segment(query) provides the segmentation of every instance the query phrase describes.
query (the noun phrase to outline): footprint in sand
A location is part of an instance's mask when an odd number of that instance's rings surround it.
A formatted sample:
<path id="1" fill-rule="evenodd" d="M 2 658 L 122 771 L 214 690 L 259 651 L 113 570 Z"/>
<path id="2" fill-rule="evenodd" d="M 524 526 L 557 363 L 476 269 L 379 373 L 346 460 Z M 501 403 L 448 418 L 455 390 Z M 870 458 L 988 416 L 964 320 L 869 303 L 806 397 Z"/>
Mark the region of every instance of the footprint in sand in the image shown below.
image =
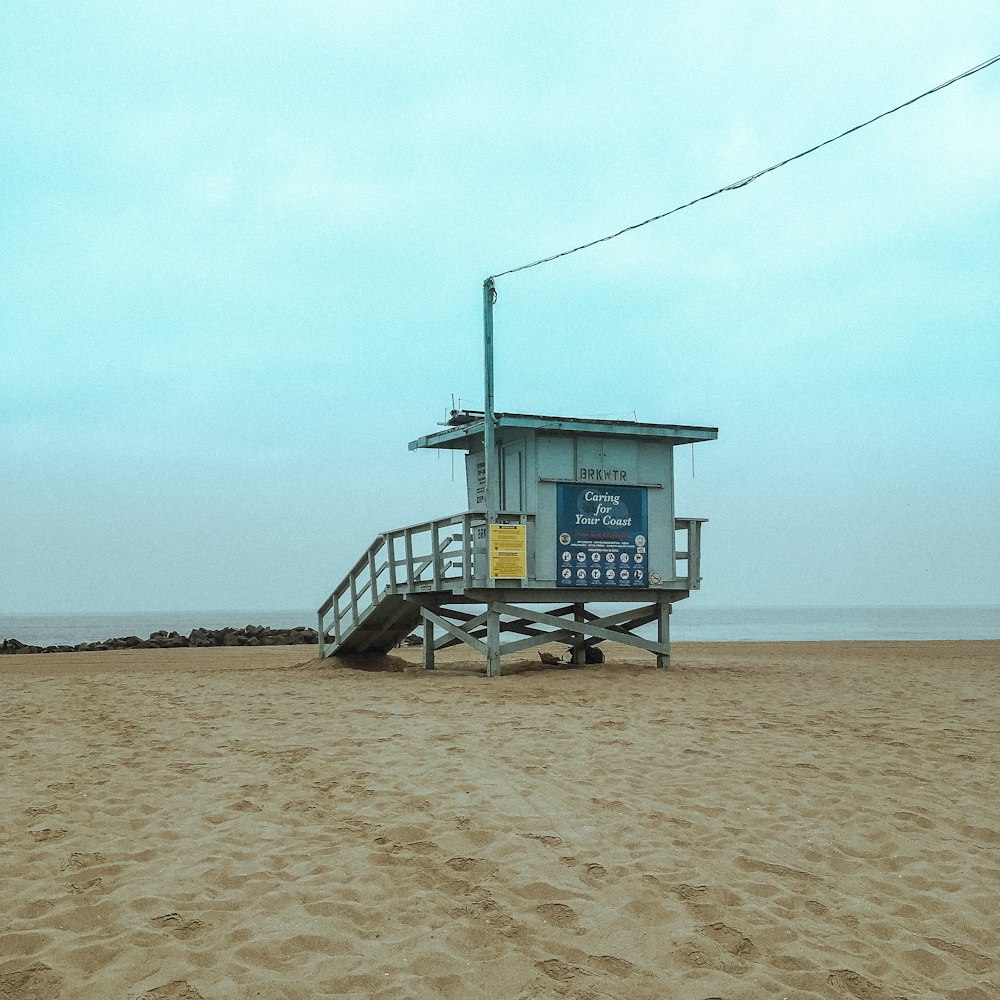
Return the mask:
<path id="1" fill-rule="evenodd" d="M 464 857 L 456 857 L 446 861 L 445 866 L 454 872 L 461 873 L 471 882 L 476 883 L 484 881 L 493 877 L 499 869 L 500 865 L 487 859 Z"/>
<path id="2" fill-rule="evenodd" d="M 621 978 L 627 978 L 636 970 L 636 966 L 627 960 L 610 955 L 602 956 L 589 956 L 589 961 L 592 966 L 602 972 L 612 974 Z"/>
<path id="3" fill-rule="evenodd" d="M 536 913 L 547 923 L 558 928 L 575 928 L 579 934 L 584 930 L 579 926 L 578 914 L 570 906 L 560 903 L 545 903 L 536 907 Z"/>
<path id="4" fill-rule="evenodd" d="M 179 980 L 161 986 L 142 994 L 139 1000 L 204 1000 L 202 994 L 186 980 Z"/>
<path id="5" fill-rule="evenodd" d="M 586 863 L 583 867 L 582 878 L 591 884 L 598 884 L 604 881 L 608 876 L 607 869 L 602 865 L 598 863 Z"/>
<path id="6" fill-rule="evenodd" d="M 436 852 L 439 846 L 432 841 L 426 840 L 417 840 L 406 843 L 393 843 L 390 852 L 395 855 L 403 852 L 421 855 L 428 855 Z"/>
<path id="7" fill-rule="evenodd" d="M 169 931 L 179 938 L 184 939 L 191 937 L 205 929 L 207 925 L 203 921 L 195 919 L 187 920 L 180 914 L 176 912 L 171 912 L 151 919 L 151 923 L 155 926 Z"/>
<path id="8" fill-rule="evenodd" d="M 576 976 L 588 974 L 582 968 L 566 963 L 556 959 L 549 959 L 535 963 L 536 967 L 548 977 L 557 981 L 566 981 L 575 978 Z"/>
<path id="9" fill-rule="evenodd" d="M 64 828 L 56 829 L 44 828 L 29 831 L 30 836 L 37 842 L 46 842 L 56 840 L 62 838 L 68 831 Z"/>
<path id="10" fill-rule="evenodd" d="M 694 936 L 688 942 L 683 953 L 684 961 L 697 968 L 712 968 L 725 972 L 738 975 L 747 972 L 756 959 L 757 950 L 752 940 L 742 932 L 721 922 L 716 922 L 699 928 Z"/>
<path id="11" fill-rule="evenodd" d="M 98 852 L 87 853 L 81 852 L 74 852 L 60 864 L 61 870 L 79 870 L 94 865 L 106 862 L 106 857 L 102 854 Z"/>
<path id="12" fill-rule="evenodd" d="M 958 945 L 936 938 L 928 938 L 927 943 L 939 950 L 954 956 L 974 973 L 981 974 L 988 972 L 994 964 L 994 960 L 988 957 Z"/>
<path id="13" fill-rule="evenodd" d="M 821 877 L 815 874 L 781 865 L 742 856 L 736 859 L 736 863 L 744 870 L 749 872 L 775 875 L 790 882 L 792 886 L 801 890 L 822 881 Z"/>
<path id="14" fill-rule="evenodd" d="M 0 997 L 16 1000 L 35 1000 L 35 998 L 54 998 L 61 995 L 62 987 L 62 978 L 44 963 L 36 962 L 22 969 L 10 971 L 0 974 Z"/>
<path id="15" fill-rule="evenodd" d="M 579 863 L 574 855 L 560 858 L 562 863 L 576 870 L 581 880 L 590 887 L 594 888 L 604 883 L 608 876 L 607 868 L 597 862 L 587 863 Z"/>
<path id="16" fill-rule="evenodd" d="M 346 787 L 344 790 L 347 794 L 360 798 L 371 798 L 375 793 L 374 789 L 358 784 L 353 784 Z"/>
<path id="17" fill-rule="evenodd" d="M 228 810 L 240 812 L 259 812 L 263 810 L 263 807 L 247 799 L 244 799 L 231 804 L 227 807 Z"/>
<path id="18" fill-rule="evenodd" d="M 526 839 L 538 840 L 547 846 L 560 846 L 563 842 L 562 838 L 556 835 L 544 834 L 521 833 L 517 836 Z"/>
<path id="19" fill-rule="evenodd" d="M 931 821 L 920 815 L 909 811 L 899 811 L 892 814 L 895 819 L 907 822 L 925 830 L 933 828 L 935 824 Z"/>
<path id="20" fill-rule="evenodd" d="M 831 970 L 827 978 L 828 984 L 838 991 L 840 995 L 856 998 L 860 1000 L 894 1000 L 894 995 L 855 971 L 850 969 Z"/>
<path id="21" fill-rule="evenodd" d="M 102 883 L 102 879 L 98 877 L 85 882 L 79 883 L 76 882 L 70 883 L 69 891 L 74 894 L 82 894 L 88 890 L 94 888 Z"/>
<path id="22" fill-rule="evenodd" d="M 681 883 L 673 886 L 669 890 L 685 902 L 690 902 L 700 899 L 707 891 L 707 885 L 693 885 L 685 883 Z"/>
<path id="23" fill-rule="evenodd" d="M 591 802 L 603 809 L 615 812 L 620 814 L 625 812 L 627 807 L 624 801 L 617 799 L 610 800 L 599 798 L 591 798 Z"/>

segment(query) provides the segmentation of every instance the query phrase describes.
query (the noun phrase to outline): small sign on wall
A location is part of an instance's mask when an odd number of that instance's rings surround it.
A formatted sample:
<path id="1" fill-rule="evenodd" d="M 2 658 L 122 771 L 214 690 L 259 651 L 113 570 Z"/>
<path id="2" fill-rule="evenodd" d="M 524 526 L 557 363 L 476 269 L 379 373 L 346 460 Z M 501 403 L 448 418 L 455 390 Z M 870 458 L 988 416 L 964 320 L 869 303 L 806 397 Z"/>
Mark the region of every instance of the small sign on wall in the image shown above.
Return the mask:
<path id="1" fill-rule="evenodd" d="M 526 524 L 490 524 L 489 529 L 489 570 L 491 578 L 523 579 L 527 577 L 527 551 Z"/>
<path id="2" fill-rule="evenodd" d="M 648 534 L 647 491 L 645 487 L 570 484 L 560 483 L 557 487 L 557 585 L 563 587 L 619 588 L 648 586 Z"/>

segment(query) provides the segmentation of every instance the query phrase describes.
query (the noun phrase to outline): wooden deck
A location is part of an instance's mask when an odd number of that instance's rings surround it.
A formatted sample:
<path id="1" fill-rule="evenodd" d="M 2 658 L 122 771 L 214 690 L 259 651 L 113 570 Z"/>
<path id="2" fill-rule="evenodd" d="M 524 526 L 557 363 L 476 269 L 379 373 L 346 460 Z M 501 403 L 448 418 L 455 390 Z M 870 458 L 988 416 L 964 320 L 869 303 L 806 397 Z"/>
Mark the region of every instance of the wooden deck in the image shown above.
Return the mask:
<path id="1" fill-rule="evenodd" d="M 433 669 L 435 651 L 462 641 L 487 657 L 489 674 L 499 673 L 499 656 L 553 641 L 567 641 L 581 663 L 588 647 L 611 639 L 656 652 L 661 666 L 669 666 L 669 618 L 671 606 L 700 587 L 700 539 L 702 518 L 677 518 L 673 529 L 683 545 L 675 547 L 675 564 L 685 572 L 648 589 L 557 588 L 553 579 L 539 579 L 529 556 L 528 577 L 522 580 L 496 580 L 487 578 L 486 523 L 482 513 L 467 512 L 379 534 L 318 611 L 320 655 L 386 653 L 417 628 L 423 626 L 424 666 Z M 533 552 L 534 516 L 520 513 L 502 513 L 501 522 L 526 525 L 529 553 Z M 632 605 L 602 616 L 587 608 L 588 604 Z M 658 637 L 654 640 L 635 634 L 634 629 L 656 622 Z M 515 637 L 500 642 L 503 633 Z"/>

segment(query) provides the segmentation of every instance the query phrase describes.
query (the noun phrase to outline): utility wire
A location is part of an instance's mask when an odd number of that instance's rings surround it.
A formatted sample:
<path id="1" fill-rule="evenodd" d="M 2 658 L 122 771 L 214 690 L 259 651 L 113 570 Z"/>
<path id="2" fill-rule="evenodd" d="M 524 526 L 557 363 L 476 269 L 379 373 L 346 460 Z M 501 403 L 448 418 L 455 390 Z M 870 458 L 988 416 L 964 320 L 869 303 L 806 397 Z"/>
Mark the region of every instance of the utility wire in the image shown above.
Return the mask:
<path id="1" fill-rule="evenodd" d="M 1000 61 L 1000 53 L 946 81 L 897 106 L 797 154 L 754 173 L 743 179 L 725 186 L 665 212 L 626 227 L 614 233 L 521 266 L 514 267 L 490 276 L 494 279 L 541 265 L 616 238 L 624 234 L 640 228 L 723 193 L 740 189 L 762 176 L 812 153 L 925 98 Z"/>

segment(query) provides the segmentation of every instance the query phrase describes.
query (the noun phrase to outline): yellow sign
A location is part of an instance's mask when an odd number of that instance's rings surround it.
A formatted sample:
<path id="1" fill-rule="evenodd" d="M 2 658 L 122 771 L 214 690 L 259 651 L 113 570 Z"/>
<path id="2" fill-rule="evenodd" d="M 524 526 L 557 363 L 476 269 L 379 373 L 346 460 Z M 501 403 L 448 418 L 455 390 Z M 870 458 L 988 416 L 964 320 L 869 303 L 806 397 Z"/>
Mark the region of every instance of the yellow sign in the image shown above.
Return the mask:
<path id="1" fill-rule="evenodd" d="M 491 578 L 507 578 L 524 579 L 527 575 L 527 553 L 526 524 L 491 524 L 489 528 L 490 543 L 489 548 L 489 569 Z"/>

